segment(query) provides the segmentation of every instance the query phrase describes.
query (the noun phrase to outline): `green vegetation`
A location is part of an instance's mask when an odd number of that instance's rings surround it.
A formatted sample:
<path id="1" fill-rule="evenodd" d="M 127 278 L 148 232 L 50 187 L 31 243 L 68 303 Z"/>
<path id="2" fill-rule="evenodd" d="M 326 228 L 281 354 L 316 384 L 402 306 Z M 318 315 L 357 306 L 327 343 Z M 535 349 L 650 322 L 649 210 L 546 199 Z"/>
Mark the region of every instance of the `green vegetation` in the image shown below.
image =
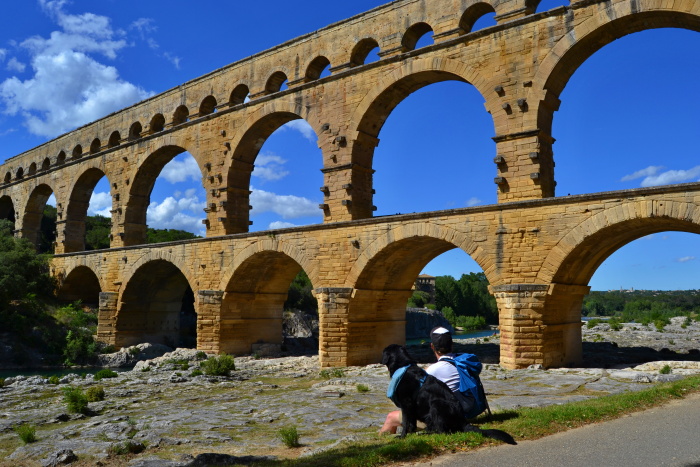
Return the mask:
<path id="1" fill-rule="evenodd" d="M 318 302 L 312 291 L 313 287 L 306 273 L 302 269 L 292 282 L 288 290 L 288 297 L 284 305 L 284 310 L 293 310 L 293 309 L 311 312 L 317 312 L 318 308 Z"/>
<path id="2" fill-rule="evenodd" d="M 201 362 L 200 366 L 206 375 L 213 376 L 229 376 L 230 371 L 235 371 L 235 366 L 234 359 L 231 355 L 221 354 L 223 355 L 211 357 L 205 361 Z"/>
<path id="3" fill-rule="evenodd" d="M 692 319 L 698 316 L 700 312 L 700 290 L 666 291 L 650 291 L 644 290 L 627 292 L 614 291 L 606 292 L 591 292 L 584 300 L 582 308 L 582 315 L 592 317 L 599 316 L 616 317 L 622 322 L 634 322 L 646 325 L 653 324 L 658 328 L 669 324 L 669 319 L 676 316 L 686 316 L 685 326 L 692 324 Z"/>
<path id="4" fill-rule="evenodd" d="M 114 455 L 116 456 L 121 455 L 134 454 L 138 454 L 142 452 L 146 449 L 146 446 L 142 443 L 130 441 L 125 441 L 127 442 L 114 444 L 109 447 L 108 452 L 110 455 Z"/>
<path id="5" fill-rule="evenodd" d="M 114 378 L 118 376 L 118 373 L 108 369 L 102 369 L 97 372 L 94 376 L 94 381 L 98 381 L 105 378 Z"/>
<path id="6" fill-rule="evenodd" d="M 199 369 L 195 369 L 190 373 L 190 377 L 194 377 L 199 376 L 205 374 Z"/>
<path id="7" fill-rule="evenodd" d="M 525 408 L 493 414 L 492 423 L 484 423 L 485 417 L 477 418 L 476 423 L 483 428 L 497 428 L 512 434 L 518 441 L 538 438 L 585 425 L 604 421 L 649 408 L 700 390 L 700 375 L 673 382 L 660 384 L 644 391 L 623 393 L 589 400 L 540 408 Z M 372 467 L 401 462 L 407 462 L 457 451 L 469 451 L 495 442 L 473 433 L 461 433 L 442 435 L 421 433 L 403 438 L 390 437 L 326 451 L 322 453 L 302 458 L 265 462 L 260 465 L 271 467 L 283 466 L 288 467 Z"/>
<path id="8" fill-rule="evenodd" d="M 105 398 L 105 392 L 103 386 L 95 386 L 87 389 L 86 393 L 86 397 L 88 402 L 94 402 L 103 401 Z"/>
<path id="9" fill-rule="evenodd" d="M 37 441 L 36 433 L 36 429 L 33 425 L 25 424 L 20 425 L 14 428 L 15 433 L 16 433 L 25 445 Z"/>
<path id="10" fill-rule="evenodd" d="M 370 392 L 370 388 L 367 385 L 363 384 L 357 384 L 356 388 L 359 393 L 365 393 Z"/>
<path id="11" fill-rule="evenodd" d="M 69 386 L 62 389 L 64 396 L 64 402 L 66 403 L 67 409 L 70 413 L 77 413 L 86 414 L 88 411 L 88 399 L 81 389 L 76 387 Z"/>
<path id="12" fill-rule="evenodd" d="M 667 364 L 663 366 L 659 371 L 660 374 L 670 374 L 672 371 L 672 367 L 671 369 L 670 365 Z"/>
<path id="13" fill-rule="evenodd" d="M 48 383 L 54 385 L 58 385 L 60 381 L 59 377 L 55 375 L 48 377 Z"/>
<path id="14" fill-rule="evenodd" d="M 299 435 L 296 426 L 291 426 L 282 428 L 278 432 L 279 436 L 282 441 L 287 447 L 292 448 L 300 447 L 301 445 L 299 442 Z"/>
<path id="15" fill-rule="evenodd" d="M 331 369 L 326 369 L 322 370 L 319 372 L 319 376 L 324 379 L 339 378 L 341 378 L 345 376 L 345 371 L 341 368 L 333 368 Z"/>

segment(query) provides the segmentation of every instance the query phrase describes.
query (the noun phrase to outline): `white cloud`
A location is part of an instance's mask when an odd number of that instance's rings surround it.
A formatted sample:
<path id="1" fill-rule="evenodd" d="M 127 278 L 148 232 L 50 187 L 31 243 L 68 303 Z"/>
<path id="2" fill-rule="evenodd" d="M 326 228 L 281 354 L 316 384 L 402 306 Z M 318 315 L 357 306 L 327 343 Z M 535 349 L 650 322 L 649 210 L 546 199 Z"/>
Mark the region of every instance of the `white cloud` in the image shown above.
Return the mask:
<path id="1" fill-rule="evenodd" d="M 168 52 L 163 53 L 163 57 L 174 65 L 176 69 L 180 69 L 181 58 L 177 56 L 175 56 Z"/>
<path id="2" fill-rule="evenodd" d="M 287 222 L 280 221 L 276 221 L 271 223 L 270 223 L 268 228 L 271 230 L 287 228 L 295 227 L 298 225 Z"/>
<path id="3" fill-rule="evenodd" d="M 677 259 L 676 261 L 680 263 L 683 263 L 696 260 L 696 257 L 694 256 L 685 256 L 687 257 L 682 257 Z"/>
<path id="4" fill-rule="evenodd" d="M 622 177 L 621 181 L 624 182 L 633 180 L 644 177 L 648 177 L 653 176 L 660 172 L 665 167 L 661 166 L 650 166 L 646 168 L 638 171 L 637 171 L 632 174 Z"/>
<path id="5" fill-rule="evenodd" d="M 687 170 L 670 170 L 657 175 L 645 177 L 640 186 L 645 187 L 672 184 L 687 182 L 692 181 L 697 181 L 700 176 L 700 165 Z"/>
<path id="6" fill-rule="evenodd" d="M 26 68 L 25 64 L 19 61 L 14 57 L 12 57 L 7 63 L 6 68 L 11 71 L 19 72 L 20 73 L 24 72 Z"/>
<path id="7" fill-rule="evenodd" d="M 312 142 L 316 142 L 318 138 L 314 130 L 311 126 L 307 121 L 302 119 L 298 119 L 289 122 L 281 127 L 282 129 L 286 130 L 290 130 L 297 131 L 302 134 L 303 137 Z"/>
<path id="8" fill-rule="evenodd" d="M 481 203 L 483 201 L 478 198 L 474 197 L 473 197 L 468 200 L 467 199 L 466 205 L 469 207 L 475 206 Z"/>
<path id="9" fill-rule="evenodd" d="M 157 31 L 157 26 L 155 26 L 153 18 L 139 18 L 130 25 L 130 29 L 138 31 L 142 39 L 147 40 L 147 35 L 156 31 Z"/>
<path id="10" fill-rule="evenodd" d="M 313 216 L 320 216 L 321 212 L 318 207 L 318 204 L 309 199 L 292 195 L 278 195 L 274 193 L 268 192 L 251 187 L 252 193 L 250 197 L 252 207 L 251 216 L 267 212 L 272 212 L 279 215 L 284 219 L 290 219 Z"/>
<path id="11" fill-rule="evenodd" d="M 11 115 L 22 115 L 30 132 L 37 135 L 52 137 L 102 117 L 114 111 L 146 98 L 152 94 L 128 82 L 121 80 L 116 68 L 102 64 L 89 55 L 93 53 L 101 54 L 110 59 L 116 58 L 118 52 L 127 45 L 122 32 L 112 29 L 109 18 L 89 13 L 73 15 L 64 12 L 65 0 L 48 1 L 40 0 L 41 5 L 63 30 L 51 32 L 49 39 L 37 36 L 32 37 L 19 44 L 31 55 L 31 67 L 35 76 L 23 81 L 14 76 L 0 83 L 0 99 L 4 104 L 4 111 Z"/>
<path id="12" fill-rule="evenodd" d="M 3 61 L 5 58 L 7 54 L 7 50 L 5 49 L 0 49 L 0 61 Z"/>
<path id="13" fill-rule="evenodd" d="M 205 202 L 201 202 L 198 197 L 189 190 L 185 193 L 193 196 L 187 196 L 177 199 L 173 197 L 168 197 L 160 203 L 156 202 L 152 202 L 149 206 L 147 212 L 147 219 L 149 227 L 159 229 L 176 229 L 188 231 L 203 236 L 204 230 L 202 223 L 203 215 L 202 211 L 205 206 Z"/>
<path id="14" fill-rule="evenodd" d="M 112 199 L 109 192 L 93 192 L 90 199 L 88 210 L 88 215 L 92 216 L 97 215 L 106 217 L 111 218 Z"/>
<path id="15" fill-rule="evenodd" d="M 202 174 L 196 160 L 191 156 L 188 157 L 173 159 L 163 168 L 161 175 L 169 182 L 173 184 L 190 180 L 197 182 L 201 181 Z"/>
<path id="16" fill-rule="evenodd" d="M 257 177 L 265 181 L 274 181 L 279 180 L 289 175 L 289 171 L 284 169 L 284 165 L 287 161 L 274 153 L 266 152 L 258 155 L 255 162 L 255 167 L 252 173 L 252 176 Z"/>

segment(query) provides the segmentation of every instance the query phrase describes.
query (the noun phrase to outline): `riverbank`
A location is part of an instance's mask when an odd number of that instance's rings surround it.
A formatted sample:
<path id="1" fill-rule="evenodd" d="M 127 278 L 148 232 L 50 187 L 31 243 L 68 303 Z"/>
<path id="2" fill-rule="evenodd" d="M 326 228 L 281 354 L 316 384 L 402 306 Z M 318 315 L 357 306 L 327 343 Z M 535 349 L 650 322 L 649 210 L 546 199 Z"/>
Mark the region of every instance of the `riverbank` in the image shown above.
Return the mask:
<path id="1" fill-rule="evenodd" d="M 133 371 L 124 372 L 113 378 L 95 381 L 93 377 L 66 376 L 56 386 L 41 378 L 18 378 L 0 389 L 0 456 L 2 466 L 35 466 L 61 450 L 71 450 L 79 459 L 74 465 L 95 465 L 96 461 L 106 466 L 183 465 L 183 459 L 203 453 L 219 453 L 232 456 L 295 457 L 307 455 L 341 445 L 374 438 L 387 412 L 395 408 L 385 396 L 388 379 L 386 368 L 378 364 L 319 372 L 317 356 L 307 356 L 258 359 L 247 357 L 236 359 L 236 371 L 228 378 L 191 375 L 200 365 L 195 351 L 179 350 L 166 356 L 139 363 Z M 696 323 L 686 328 L 670 326 L 662 333 L 630 327 L 629 331 L 609 331 L 601 326 L 584 332 L 584 368 L 543 370 L 539 369 L 505 370 L 498 367 L 498 338 L 457 340 L 457 350 L 477 353 L 486 363 L 482 378 L 493 410 L 543 406 L 647 388 L 658 382 L 677 380 L 689 374 L 700 374 L 700 352 L 688 352 L 697 348 L 700 327 Z M 86 389 L 100 385 L 107 395 L 103 402 L 90 403 L 90 415 L 69 414 L 62 399 L 62 387 L 71 386 Z M 289 450 L 280 439 L 277 431 L 291 426 L 297 427 L 302 447 Z M 23 446 L 13 428 L 26 423 L 36 427 L 38 442 Z M 426 346 L 411 346 L 409 351 L 422 361 L 429 362 L 429 351 Z M 118 454 L 128 442 L 144 447 L 140 454 Z M 668 349 L 670 339 L 685 348 Z M 660 374 L 659 370 L 668 364 L 670 374 Z M 641 366 L 650 357 L 657 361 Z"/>

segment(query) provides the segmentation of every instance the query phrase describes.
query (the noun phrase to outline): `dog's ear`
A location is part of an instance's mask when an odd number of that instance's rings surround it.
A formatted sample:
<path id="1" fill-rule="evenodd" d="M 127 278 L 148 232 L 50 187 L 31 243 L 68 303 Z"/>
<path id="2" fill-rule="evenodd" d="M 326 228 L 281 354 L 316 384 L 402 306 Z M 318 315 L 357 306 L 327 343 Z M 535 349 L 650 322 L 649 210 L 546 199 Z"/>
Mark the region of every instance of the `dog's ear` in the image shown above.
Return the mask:
<path id="1" fill-rule="evenodd" d="M 398 355 L 397 356 L 399 360 L 400 365 L 403 366 L 411 364 L 416 364 L 416 362 L 408 352 L 405 346 L 399 346 L 397 350 Z"/>

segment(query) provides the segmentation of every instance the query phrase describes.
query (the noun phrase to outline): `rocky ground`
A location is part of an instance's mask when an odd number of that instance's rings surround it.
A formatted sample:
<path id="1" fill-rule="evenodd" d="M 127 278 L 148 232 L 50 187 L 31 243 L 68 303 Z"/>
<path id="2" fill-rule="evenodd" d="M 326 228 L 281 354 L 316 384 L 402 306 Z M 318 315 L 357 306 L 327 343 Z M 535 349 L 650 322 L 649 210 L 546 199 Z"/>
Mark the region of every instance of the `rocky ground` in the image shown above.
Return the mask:
<path id="1" fill-rule="evenodd" d="M 385 395 L 388 379 L 387 370 L 379 364 L 319 372 L 317 356 L 305 356 L 257 359 L 250 357 L 236 358 L 236 371 L 229 377 L 190 376 L 199 365 L 195 351 L 181 349 L 140 363 L 131 371 L 120 373 L 118 377 L 97 381 L 91 376 L 68 375 L 55 385 L 40 377 L 8 379 L 0 390 L 0 460 L 0 466 L 56 465 L 60 459 L 72 460 L 72 465 L 141 466 L 225 465 L 233 460 L 246 464 L 262 458 L 303 456 L 346 443 L 373 438 L 392 405 Z M 456 350 L 476 353 L 487 363 L 481 377 L 493 409 L 547 405 L 646 388 L 653 384 L 700 373 L 700 324 L 682 328 L 680 320 L 676 320 L 661 333 L 639 325 L 625 325 L 622 331 L 611 331 L 605 323 L 584 332 L 584 368 L 543 370 L 539 369 L 505 370 L 498 367 L 498 338 L 460 340 Z M 106 392 L 105 401 L 90 403 L 88 415 L 68 414 L 61 389 L 69 385 L 85 389 L 101 384 Z M 297 426 L 303 446 L 295 449 L 286 448 L 277 434 L 281 428 Z M 24 446 L 13 428 L 26 423 L 36 426 L 38 441 Z M 422 361 L 430 362 L 427 346 L 412 346 L 409 350 Z M 666 364 L 673 370 L 664 376 L 658 372 Z M 122 454 L 130 444 L 139 454 Z M 367 387 L 366 393 L 358 389 L 359 384 Z M 146 350 L 126 352 L 133 356 Z"/>

